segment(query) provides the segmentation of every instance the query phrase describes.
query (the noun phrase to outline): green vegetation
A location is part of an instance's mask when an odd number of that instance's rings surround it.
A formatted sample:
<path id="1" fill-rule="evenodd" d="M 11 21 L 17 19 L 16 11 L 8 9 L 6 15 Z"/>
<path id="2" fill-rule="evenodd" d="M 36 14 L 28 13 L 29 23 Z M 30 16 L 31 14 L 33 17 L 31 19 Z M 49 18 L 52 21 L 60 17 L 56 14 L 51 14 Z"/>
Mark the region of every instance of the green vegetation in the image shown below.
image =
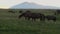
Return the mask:
<path id="1" fill-rule="evenodd" d="M 36 21 L 29 20 L 31 21 L 26 20 L 25 21 L 23 17 L 20 19 L 18 19 L 19 13 L 18 11 L 20 11 L 16 9 L 14 10 L 13 11 L 17 12 L 15 13 L 9 13 L 8 10 L 0 10 L 0 34 L 60 34 L 60 16 L 58 15 L 56 15 L 57 19 L 57 21 L 55 22 L 51 21 L 47 21 L 47 19 L 45 22 L 41 21 L 40 22 L 38 18 Z M 30 10 L 30 11 L 35 12 L 37 11 L 37 13 L 40 12 L 45 14 L 46 15 L 54 15 L 54 11 L 56 10 L 40 10 L 36 9 L 38 10 Z M 27 10 L 22 10 L 25 11 Z M 10 8 L 10 10 L 11 10 L 11 9 Z"/>

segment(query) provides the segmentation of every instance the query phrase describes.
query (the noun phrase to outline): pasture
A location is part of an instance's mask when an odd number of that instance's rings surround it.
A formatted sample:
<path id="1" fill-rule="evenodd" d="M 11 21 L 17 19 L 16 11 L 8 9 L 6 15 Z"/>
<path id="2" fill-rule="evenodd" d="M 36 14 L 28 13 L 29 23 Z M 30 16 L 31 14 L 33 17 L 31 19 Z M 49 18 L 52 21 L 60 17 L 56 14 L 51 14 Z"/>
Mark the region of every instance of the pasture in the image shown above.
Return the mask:
<path id="1" fill-rule="evenodd" d="M 55 15 L 57 17 L 57 21 L 55 22 L 54 23 L 51 19 L 51 21 L 45 20 L 44 22 L 39 20 L 38 18 L 36 21 L 29 20 L 28 22 L 28 20 L 24 20 L 24 17 L 23 17 L 20 19 L 18 19 L 18 16 L 22 13 L 19 13 L 20 10 L 24 11 L 23 12 L 27 10 L 25 9 L 0 9 L 0 34 L 60 34 L 60 15 Z M 44 14 L 47 15 L 54 15 L 54 13 L 56 10 L 52 10 L 44 9 L 26 9 L 29 10 L 32 12 L 39 13 L 39 12 Z M 11 13 L 7 12 L 10 10 L 15 11 L 15 13 Z"/>

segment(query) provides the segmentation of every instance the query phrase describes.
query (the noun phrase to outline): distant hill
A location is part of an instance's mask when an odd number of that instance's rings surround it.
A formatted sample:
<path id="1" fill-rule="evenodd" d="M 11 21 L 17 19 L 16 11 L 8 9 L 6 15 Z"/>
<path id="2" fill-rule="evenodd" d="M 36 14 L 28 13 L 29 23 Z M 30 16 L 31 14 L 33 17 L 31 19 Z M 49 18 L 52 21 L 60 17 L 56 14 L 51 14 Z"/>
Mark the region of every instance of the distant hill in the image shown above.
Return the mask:
<path id="1" fill-rule="evenodd" d="M 60 9 L 60 8 L 52 6 L 48 6 L 40 5 L 33 3 L 25 2 L 23 3 L 10 7 L 10 9 Z"/>

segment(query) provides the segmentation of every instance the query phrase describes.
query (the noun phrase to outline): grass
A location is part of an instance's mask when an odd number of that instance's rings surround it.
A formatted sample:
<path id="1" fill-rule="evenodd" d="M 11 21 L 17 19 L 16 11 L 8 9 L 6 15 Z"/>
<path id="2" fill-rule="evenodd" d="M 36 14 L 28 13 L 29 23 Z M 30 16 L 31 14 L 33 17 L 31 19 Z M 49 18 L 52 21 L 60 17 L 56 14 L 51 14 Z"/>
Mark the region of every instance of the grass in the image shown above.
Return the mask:
<path id="1" fill-rule="evenodd" d="M 37 20 L 38 21 L 33 21 L 29 20 L 31 21 L 25 20 L 23 19 L 25 18 L 18 19 L 18 14 L 19 16 L 18 10 L 16 13 L 12 13 L 6 12 L 9 10 L 4 10 L 2 11 L 1 9 L 0 14 L 0 34 L 60 34 L 60 16 L 58 14 L 57 17 L 57 21 L 55 22 L 51 21 L 47 21 L 47 19 L 45 22 Z M 45 12 L 43 11 L 41 12 L 47 15 L 48 15 L 50 14 L 48 13 L 53 14 L 53 12 L 49 12 L 48 10 L 47 14 L 45 10 Z M 34 12 L 36 10 L 30 10 Z M 38 12 L 39 12 L 39 11 L 38 10 Z"/>

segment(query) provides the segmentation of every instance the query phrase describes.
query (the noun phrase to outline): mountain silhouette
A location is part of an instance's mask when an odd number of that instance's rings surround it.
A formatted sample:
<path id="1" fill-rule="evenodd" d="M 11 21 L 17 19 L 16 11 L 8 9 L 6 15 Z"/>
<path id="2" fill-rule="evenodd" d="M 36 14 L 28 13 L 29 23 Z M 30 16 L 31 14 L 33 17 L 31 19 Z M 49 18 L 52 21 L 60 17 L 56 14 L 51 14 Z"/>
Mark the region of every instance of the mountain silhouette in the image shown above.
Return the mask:
<path id="1" fill-rule="evenodd" d="M 49 6 L 40 5 L 33 3 L 25 2 L 23 3 L 10 7 L 12 9 L 60 9 L 59 7 Z"/>

